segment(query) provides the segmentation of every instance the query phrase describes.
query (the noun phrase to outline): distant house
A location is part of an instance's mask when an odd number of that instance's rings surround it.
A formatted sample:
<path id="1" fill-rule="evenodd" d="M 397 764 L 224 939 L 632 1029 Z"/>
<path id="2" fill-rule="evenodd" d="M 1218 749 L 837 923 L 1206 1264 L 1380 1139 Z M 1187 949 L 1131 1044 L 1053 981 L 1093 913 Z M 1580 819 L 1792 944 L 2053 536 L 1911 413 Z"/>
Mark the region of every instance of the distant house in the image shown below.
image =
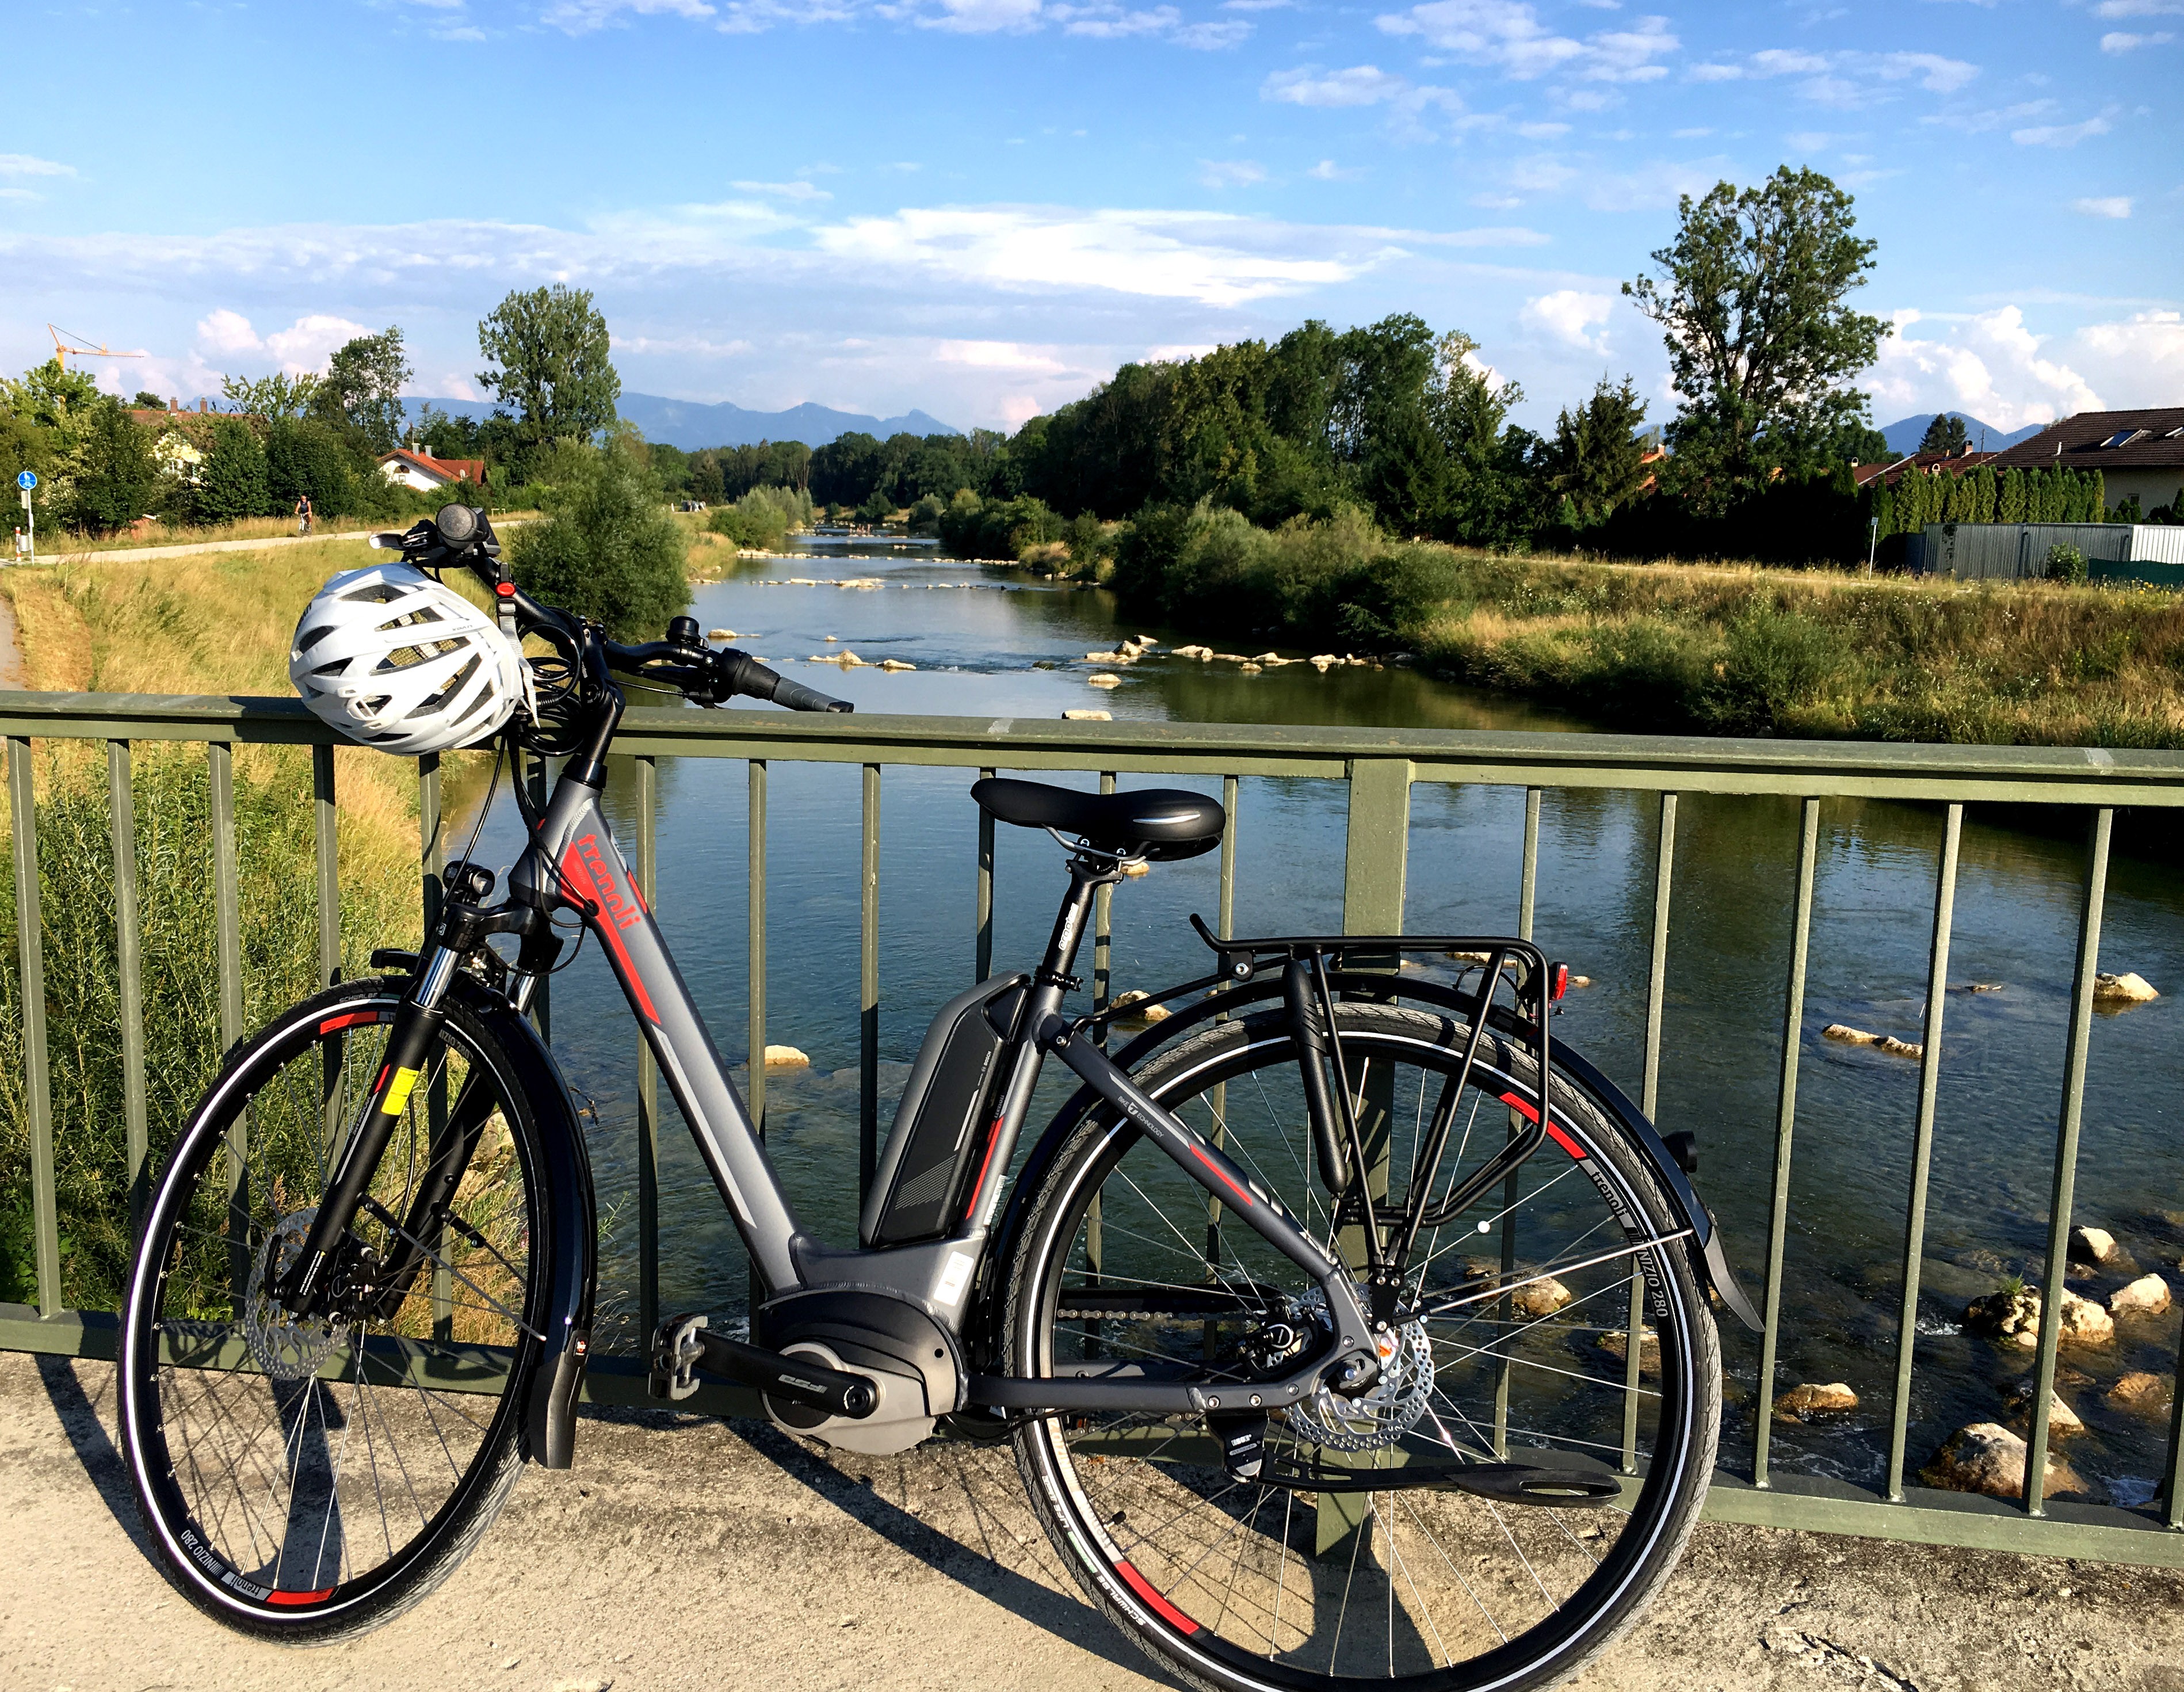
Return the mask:
<path id="1" fill-rule="evenodd" d="M 488 474 L 485 461 L 440 459 L 418 450 L 401 448 L 381 455 L 377 462 L 387 480 L 420 491 L 432 492 L 465 480 L 480 488 L 487 486 Z"/>
<path id="2" fill-rule="evenodd" d="M 193 486 L 198 478 L 205 455 L 202 430 L 213 415 L 209 402 L 200 399 L 194 411 L 173 405 L 164 408 L 129 408 L 129 416 L 139 425 L 154 432 L 153 455 L 164 471 Z"/>
<path id="3" fill-rule="evenodd" d="M 2173 505 L 2184 482 L 2184 407 L 2080 413 L 1992 457 L 1997 470 L 2058 466 L 2103 474 L 2105 502 L 2110 511 L 2136 494 L 2143 512 Z"/>
<path id="4" fill-rule="evenodd" d="M 2003 455 L 1977 451 L 1968 446 L 1953 452 L 1915 453 L 1892 461 L 1852 465 L 1852 476 L 1857 485 L 1862 489 L 1878 483 L 1893 486 L 1904 474 L 1914 472 L 1932 475 L 1961 476 L 1981 466 L 1995 464 Z"/>

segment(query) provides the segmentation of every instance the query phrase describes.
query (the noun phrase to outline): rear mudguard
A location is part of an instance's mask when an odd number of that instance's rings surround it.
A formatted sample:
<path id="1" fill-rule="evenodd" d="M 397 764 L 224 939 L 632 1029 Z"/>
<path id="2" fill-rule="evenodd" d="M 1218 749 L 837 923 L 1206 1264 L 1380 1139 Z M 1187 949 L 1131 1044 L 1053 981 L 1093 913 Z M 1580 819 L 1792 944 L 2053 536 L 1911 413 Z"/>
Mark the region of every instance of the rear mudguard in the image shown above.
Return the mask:
<path id="1" fill-rule="evenodd" d="M 1736 1318 L 1754 1332 L 1763 1328 L 1758 1315 L 1736 1280 L 1713 1218 L 1653 1125 L 1619 1087 L 1564 1042 L 1554 1043 L 1555 1065 L 1623 1130 L 1650 1164 L 1689 1236 L 1694 1269 Z M 992 1366 L 1000 1354 L 1001 1277 L 1012 1262 L 1032 1200 L 1076 1125 L 1096 1111 L 1112 1116 L 1114 1109 L 1087 1086 L 1075 1092 L 1056 1114 L 1024 1164 L 989 1252 L 983 1308 L 965 1335 L 982 1354 L 981 1366 Z M 1279 975 L 1242 989 L 1218 991 L 1194 1003 L 1180 1006 L 1112 1054 L 1117 1065 L 1133 1073 L 1162 1048 L 1225 1013 L 1231 1014 L 1281 998 Z M 1437 983 L 1336 971 L 1329 980 L 1335 992 L 1365 998 L 1427 1002 L 1462 1019 L 1470 1014 L 1471 996 Z M 1491 1025 L 1504 1033 L 1518 1034 L 1522 1027 L 1514 1014 L 1498 1006 L 1489 1014 Z"/>
<path id="2" fill-rule="evenodd" d="M 596 1275 L 596 1203 L 582 1124 L 556 1063 L 529 1021 L 465 972 L 457 972 L 455 991 L 500 1044 L 532 1108 L 543 1156 L 544 1215 L 549 1285 L 542 1335 L 530 1342 L 539 1349 L 524 1410 L 526 1456 L 549 1469 L 566 1469 L 572 1461 L 577 1407 L 588 1363 Z"/>

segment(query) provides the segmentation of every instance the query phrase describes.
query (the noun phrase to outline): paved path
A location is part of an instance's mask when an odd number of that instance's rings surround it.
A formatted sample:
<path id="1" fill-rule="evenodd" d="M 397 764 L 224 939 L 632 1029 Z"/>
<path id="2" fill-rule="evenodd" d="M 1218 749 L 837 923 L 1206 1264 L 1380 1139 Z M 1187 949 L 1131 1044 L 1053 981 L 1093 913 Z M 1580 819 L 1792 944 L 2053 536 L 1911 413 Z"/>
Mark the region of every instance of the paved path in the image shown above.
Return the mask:
<path id="1" fill-rule="evenodd" d="M 309 536 L 279 536 L 269 538 L 207 541 L 151 546 L 91 549 L 40 554 L 39 564 L 147 561 L 207 553 L 263 550 L 338 540 L 366 541 L 372 533 L 384 531 L 360 529 L 323 532 Z M 536 519 L 509 518 L 495 524 L 496 533 Z"/>
<path id="2" fill-rule="evenodd" d="M 528 1471 L 480 1550 L 415 1611 L 361 1640 L 307 1655 L 228 1635 L 181 1601 L 145 1561 L 112 1438 L 112 1371 L 105 1365 L 0 1354 L 0 1684 L 15 1692 L 411 1692 L 421 1687 L 566 1692 L 682 1688 L 1072 1692 L 1170 1686 L 1078 1598 L 1028 1512 L 1006 1453 L 942 1446 L 898 1459 L 824 1458 L 763 1427 L 654 1412 L 588 1417 L 571 1472 Z M 2184 1692 L 2184 1575 L 1939 1550 L 1707 1523 L 1670 1589 L 1636 1630 L 1579 1684 L 1582 1692 L 2011 1692 L 2047 1687 L 2109 1692 Z"/>

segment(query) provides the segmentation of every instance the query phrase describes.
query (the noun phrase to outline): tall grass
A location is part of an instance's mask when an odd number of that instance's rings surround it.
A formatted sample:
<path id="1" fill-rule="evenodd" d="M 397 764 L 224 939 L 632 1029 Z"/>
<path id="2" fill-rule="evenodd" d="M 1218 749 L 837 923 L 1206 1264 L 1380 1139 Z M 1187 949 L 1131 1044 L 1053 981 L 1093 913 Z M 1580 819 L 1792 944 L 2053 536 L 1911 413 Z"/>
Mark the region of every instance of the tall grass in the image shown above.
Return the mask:
<path id="1" fill-rule="evenodd" d="M 111 835 L 103 747 L 50 740 L 36 752 L 41 919 L 65 1300 L 77 1308 L 109 1307 L 120 1287 L 129 1219 Z M 352 543 L 276 551 L 11 572 L 0 584 L 14 603 L 31 688 L 170 694 L 285 692 L 287 643 L 298 613 L 326 573 L 362 562 Z M 208 762 L 201 747 L 142 742 L 134 752 L 135 841 L 139 870 L 151 1160 L 153 1170 L 220 1060 Z M 308 749 L 240 746 L 236 756 L 236 801 L 246 1030 L 319 986 L 312 786 Z M 361 973 L 373 946 L 415 944 L 421 924 L 414 766 L 356 747 L 336 752 L 344 974 Z M 31 1297 L 29 1138 L 25 1108 L 18 914 L 11 876 L 0 889 L 0 1301 Z M 13 818 L 0 808 L 0 829 L 12 840 Z"/>
<path id="2" fill-rule="evenodd" d="M 1205 507 L 1140 518 L 1125 544 L 1114 582 L 1123 600 L 1187 630 L 1262 635 L 1279 630 L 1320 649 L 1412 652 L 1422 667 L 1456 681 L 1552 700 L 1627 727 L 1670 731 L 1991 743 L 2184 748 L 2184 596 L 2124 584 L 1971 584 L 1747 567 L 1624 563 L 1490 553 L 1385 539 L 1356 513 L 1265 531 L 1232 511 Z"/>

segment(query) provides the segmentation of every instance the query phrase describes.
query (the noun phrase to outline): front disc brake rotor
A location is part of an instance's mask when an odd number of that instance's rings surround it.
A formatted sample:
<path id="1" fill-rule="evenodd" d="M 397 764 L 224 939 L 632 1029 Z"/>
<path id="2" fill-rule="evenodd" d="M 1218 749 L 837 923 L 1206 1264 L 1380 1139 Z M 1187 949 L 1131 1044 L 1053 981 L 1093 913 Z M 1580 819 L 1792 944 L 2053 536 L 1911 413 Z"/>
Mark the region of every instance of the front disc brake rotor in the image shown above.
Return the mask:
<path id="1" fill-rule="evenodd" d="M 270 1288 L 301 1254 L 316 1210 L 315 1206 L 287 1215 L 270 1231 L 256 1254 L 243 1298 L 243 1328 L 251 1354 L 267 1376 L 292 1382 L 315 1376 L 339 1342 L 341 1332 L 326 1317 L 298 1318 L 271 1294 Z"/>

